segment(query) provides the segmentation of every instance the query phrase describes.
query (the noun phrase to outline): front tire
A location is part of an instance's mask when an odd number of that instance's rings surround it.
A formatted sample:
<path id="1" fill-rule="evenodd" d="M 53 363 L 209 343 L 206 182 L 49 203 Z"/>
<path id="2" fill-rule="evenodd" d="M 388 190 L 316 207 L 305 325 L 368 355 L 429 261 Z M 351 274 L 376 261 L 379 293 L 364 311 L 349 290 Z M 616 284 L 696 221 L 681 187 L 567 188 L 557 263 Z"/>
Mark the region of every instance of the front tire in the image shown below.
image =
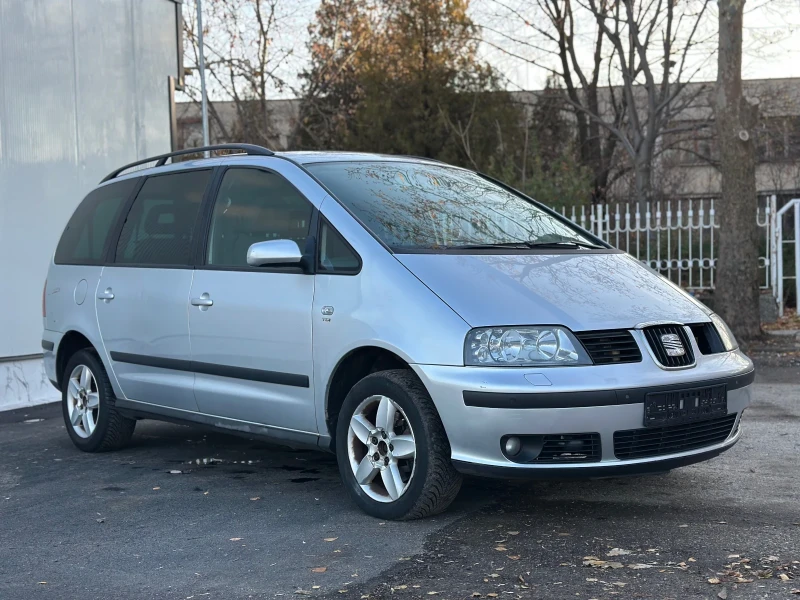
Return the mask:
<path id="1" fill-rule="evenodd" d="M 350 495 L 364 512 L 380 519 L 393 520 L 409 520 L 427 517 L 444 511 L 457 495 L 461 484 L 461 476 L 451 464 L 449 442 L 433 402 L 419 379 L 410 370 L 388 370 L 372 374 L 359 381 L 347 395 L 339 415 L 336 434 L 336 451 L 341 476 Z"/>
<path id="2" fill-rule="evenodd" d="M 85 349 L 74 354 L 67 363 L 62 384 L 62 410 L 68 434 L 76 447 L 85 452 L 99 452 L 115 450 L 123 447 L 130 441 L 137 421 L 122 416 L 114 407 L 114 393 L 104 366 L 94 351 Z"/>

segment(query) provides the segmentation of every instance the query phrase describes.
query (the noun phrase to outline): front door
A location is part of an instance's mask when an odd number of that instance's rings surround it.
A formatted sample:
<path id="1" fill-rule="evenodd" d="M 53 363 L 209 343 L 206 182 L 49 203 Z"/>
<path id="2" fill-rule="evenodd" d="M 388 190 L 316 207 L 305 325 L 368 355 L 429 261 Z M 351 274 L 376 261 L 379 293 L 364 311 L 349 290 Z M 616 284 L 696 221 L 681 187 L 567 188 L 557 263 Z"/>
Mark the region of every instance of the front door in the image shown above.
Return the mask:
<path id="1" fill-rule="evenodd" d="M 97 289 L 96 310 L 102 338 L 115 376 L 126 398 L 150 404 L 190 411 L 198 410 L 193 393 L 193 377 L 189 339 L 188 306 L 193 270 L 191 266 L 193 243 L 204 192 L 211 175 L 210 169 L 148 177 L 132 205 L 119 237 L 113 263 L 104 268 Z"/>
<path id="2" fill-rule="evenodd" d="M 246 260 L 248 248 L 254 243 L 274 239 L 291 239 L 303 249 L 311 227 L 312 204 L 280 174 L 258 168 L 232 167 L 225 172 L 214 205 L 208 230 L 204 265 L 196 268 L 190 296 L 189 323 L 195 378 L 195 397 L 201 413 L 302 432 L 317 433 L 313 392 L 311 314 L 314 290 L 314 277 L 296 266 L 276 267 L 249 267 Z"/>

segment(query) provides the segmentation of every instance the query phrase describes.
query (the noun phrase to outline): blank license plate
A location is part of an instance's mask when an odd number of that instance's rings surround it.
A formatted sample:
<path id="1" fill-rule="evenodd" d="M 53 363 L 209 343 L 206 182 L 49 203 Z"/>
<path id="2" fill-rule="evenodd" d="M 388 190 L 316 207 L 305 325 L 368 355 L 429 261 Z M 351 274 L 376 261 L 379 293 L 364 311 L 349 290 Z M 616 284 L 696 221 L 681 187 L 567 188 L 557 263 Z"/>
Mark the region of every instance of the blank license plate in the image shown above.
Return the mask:
<path id="1" fill-rule="evenodd" d="M 667 392 L 659 392 L 647 394 L 645 398 L 644 427 L 656 427 L 668 425 L 674 425 L 727 415 L 727 394 L 725 385 L 718 386 L 692 388 Z"/>

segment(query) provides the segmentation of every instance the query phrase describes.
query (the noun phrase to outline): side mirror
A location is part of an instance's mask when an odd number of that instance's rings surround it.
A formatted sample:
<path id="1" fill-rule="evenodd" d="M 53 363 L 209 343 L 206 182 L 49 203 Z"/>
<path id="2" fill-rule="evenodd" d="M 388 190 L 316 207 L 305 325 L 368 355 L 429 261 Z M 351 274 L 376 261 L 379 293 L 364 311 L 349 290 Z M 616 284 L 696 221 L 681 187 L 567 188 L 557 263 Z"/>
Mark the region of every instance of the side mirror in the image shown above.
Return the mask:
<path id="1" fill-rule="evenodd" d="M 258 242 L 253 244 L 249 248 L 247 254 L 247 264 L 256 267 L 267 265 L 274 265 L 297 264 L 301 262 L 302 258 L 302 253 L 297 243 L 293 240 L 281 239 Z"/>

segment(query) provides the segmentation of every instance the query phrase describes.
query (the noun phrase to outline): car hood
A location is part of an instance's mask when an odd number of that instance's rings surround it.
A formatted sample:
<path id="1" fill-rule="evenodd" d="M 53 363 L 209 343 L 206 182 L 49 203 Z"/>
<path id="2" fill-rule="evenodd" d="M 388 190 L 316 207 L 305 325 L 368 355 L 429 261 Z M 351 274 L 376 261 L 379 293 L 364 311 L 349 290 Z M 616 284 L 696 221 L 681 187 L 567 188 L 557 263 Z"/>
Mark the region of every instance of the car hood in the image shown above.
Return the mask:
<path id="1" fill-rule="evenodd" d="M 708 321 L 709 311 L 699 302 L 631 256 L 623 253 L 568 253 L 555 255 L 529 254 L 502 255 L 422 254 L 396 254 L 397 259 L 473 327 L 533 324 L 564 325 L 575 331 L 606 329 L 631 328 L 645 322 L 666 320 L 687 323 Z"/>

